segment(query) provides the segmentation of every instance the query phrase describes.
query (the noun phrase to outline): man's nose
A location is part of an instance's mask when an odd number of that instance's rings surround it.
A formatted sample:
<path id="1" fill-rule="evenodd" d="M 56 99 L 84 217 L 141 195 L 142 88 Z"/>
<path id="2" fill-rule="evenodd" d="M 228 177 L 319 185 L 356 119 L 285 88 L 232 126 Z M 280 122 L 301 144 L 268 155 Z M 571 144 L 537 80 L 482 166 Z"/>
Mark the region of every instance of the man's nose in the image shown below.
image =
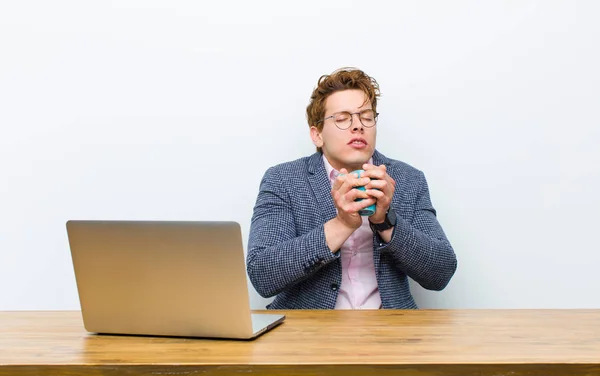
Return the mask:
<path id="1" fill-rule="evenodd" d="M 360 114 L 356 113 L 351 115 L 352 117 L 352 124 L 351 128 L 353 132 L 359 131 L 363 131 L 364 129 L 364 127 L 361 121 L 360 120 Z"/>

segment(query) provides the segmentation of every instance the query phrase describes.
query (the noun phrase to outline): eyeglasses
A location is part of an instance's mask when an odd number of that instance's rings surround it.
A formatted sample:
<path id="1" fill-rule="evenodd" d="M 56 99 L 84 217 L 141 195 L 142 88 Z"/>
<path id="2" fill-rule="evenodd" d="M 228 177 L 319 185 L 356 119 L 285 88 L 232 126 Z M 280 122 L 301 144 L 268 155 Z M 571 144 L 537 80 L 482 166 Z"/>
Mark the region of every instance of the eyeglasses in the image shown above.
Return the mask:
<path id="1" fill-rule="evenodd" d="M 375 127 L 379 113 L 373 112 L 375 111 L 369 109 L 360 112 L 352 113 L 345 111 L 334 114 L 323 119 L 318 121 L 317 123 L 323 122 L 328 119 L 333 118 L 335 126 L 341 130 L 345 130 L 351 127 L 353 123 L 353 115 L 359 115 L 359 120 L 364 127 L 368 128 Z"/>

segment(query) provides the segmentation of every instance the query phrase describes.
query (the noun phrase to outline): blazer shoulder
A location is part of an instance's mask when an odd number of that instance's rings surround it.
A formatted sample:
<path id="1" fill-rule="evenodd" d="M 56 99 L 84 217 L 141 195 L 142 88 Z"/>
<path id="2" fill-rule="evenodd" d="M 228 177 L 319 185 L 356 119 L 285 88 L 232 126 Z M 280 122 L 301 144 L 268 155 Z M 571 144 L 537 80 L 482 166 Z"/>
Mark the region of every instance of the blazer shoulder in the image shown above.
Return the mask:
<path id="1" fill-rule="evenodd" d="M 419 169 L 405 162 L 398 160 L 387 158 L 387 163 L 388 173 L 391 176 L 401 176 L 413 178 L 420 178 L 424 177 L 424 173 Z"/>
<path id="2" fill-rule="evenodd" d="M 306 174 L 311 157 L 302 157 L 295 160 L 288 161 L 277 164 L 273 166 L 269 167 L 265 173 L 265 176 L 272 176 L 274 175 L 282 177 L 297 176 L 301 175 Z"/>

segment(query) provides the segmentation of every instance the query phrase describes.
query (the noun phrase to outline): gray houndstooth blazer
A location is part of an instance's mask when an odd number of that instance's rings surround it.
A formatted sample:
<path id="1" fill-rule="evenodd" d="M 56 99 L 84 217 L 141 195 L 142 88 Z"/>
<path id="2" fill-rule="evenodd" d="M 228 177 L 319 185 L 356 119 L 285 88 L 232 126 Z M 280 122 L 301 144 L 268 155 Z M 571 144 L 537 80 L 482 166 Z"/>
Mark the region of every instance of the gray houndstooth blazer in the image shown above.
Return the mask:
<path id="1" fill-rule="evenodd" d="M 325 242 L 324 223 L 335 217 L 337 213 L 331 195 L 331 187 L 320 152 L 309 156 L 269 168 L 262 179 L 251 222 L 247 259 L 247 271 L 254 288 L 263 297 L 277 296 L 267 309 L 334 309 L 342 276 L 340 252 L 332 253 Z M 391 204 L 397 214 L 397 222 L 390 242 L 385 244 L 378 234 L 374 234 L 374 262 L 383 309 L 406 309 L 417 308 L 410 291 L 407 277 L 410 277 L 426 289 L 443 290 L 457 269 L 457 258 L 436 217 L 436 212 L 431 203 L 427 183 L 423 173 L 405 163 L 390 159 L 375 150 L 372 161 L 376 165 L 385 164 L 389 175 L 396 181 L 395 193 Z"/>

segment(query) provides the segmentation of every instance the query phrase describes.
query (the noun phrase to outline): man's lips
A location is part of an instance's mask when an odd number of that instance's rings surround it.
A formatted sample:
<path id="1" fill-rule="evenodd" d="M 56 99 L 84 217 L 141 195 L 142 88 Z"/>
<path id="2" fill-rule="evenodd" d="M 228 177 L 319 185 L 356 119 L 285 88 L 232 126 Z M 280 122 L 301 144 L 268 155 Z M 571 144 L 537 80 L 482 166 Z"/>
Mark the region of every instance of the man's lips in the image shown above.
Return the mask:
<path id="1" fill-rule="evenodd" d="M 361 138 L 352 138 L 348 143 L 351 147 L 361 149 L 361 148 L 365 148 L 367 145 L 367 143 L 365 139 Z"/>
<path id="2" fill-rule="evenodd" d="M 352 139 L 351 139 L 349 143 L 348 141 L 348 145 L 353 145 L 362 144 L 366 146 L 367 146 L 367 140 L 363 139 L 365 138 L 356 137 Z"/>

